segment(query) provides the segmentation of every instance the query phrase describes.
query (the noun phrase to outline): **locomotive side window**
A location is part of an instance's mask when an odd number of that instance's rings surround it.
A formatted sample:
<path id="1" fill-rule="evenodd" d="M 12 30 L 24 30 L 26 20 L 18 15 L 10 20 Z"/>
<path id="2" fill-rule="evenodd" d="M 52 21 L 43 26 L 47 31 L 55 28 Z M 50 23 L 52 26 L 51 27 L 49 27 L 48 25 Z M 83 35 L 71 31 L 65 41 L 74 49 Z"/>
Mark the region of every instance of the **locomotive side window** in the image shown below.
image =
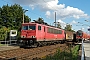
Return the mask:
<path id="1" fill-rule="evenodd" d="M 50 33 L 52 33 L 52 28 L 50 28 Z"/>
<path id="2" fill-rule="evenodd" d="M 59 30 L 59 34 L 62 34 L 62 30 Z"/>
<path id="3" fill-rule="evenodd" d="M 57 30 L 55 28 L 55 34 L 57 34 Z"/>
<path id="4" fill-rule="evenodd" d="M 51 33 L 52 33 L 52 28 L 46 28 L 49 30 L 46 32 Z"/>
<path id="5" fill-rule="evenodd" d="M 53 33 L 53 28 L 51 28 L 51 33 Z"/>
<path id="6" fill-rule="evenodd" d="M 22 26 L 22 30 L 28 30 L 28 26 Z"/>
<path id="7" fill-rule="evenodd" d="M 35 30 L 36 28 L 36 26 L 29 26 L 29 30 Z"/>
<path id="8" fill-rule="evenodd" d="M 56 30 L 56 34 L 58 34 L 58 31 L 60 30 Z"/>
<path id="9" fill-rule="evenodd" d="M 53 29 L 53 33 L 55 34 L 55 29 Z"/>
<path id="10" fill-rule="evenodd" d="M 46 28 L 49 30 L 46 32 L 50 33 L 50 28 Z"/>
<path id="11" fill-rule="evenodd" d="M 41 30 L 41 26 L 38 26 L 38 30 Z"/>
<path id="12" fill-rule="evenodd" d="M 50 33 L 57 34 L 62 34 L 62 30 L 58 30 L 51 28 L 46 28 L 49 30 L 46 32 Z"/>
<path id="13" fill-rule="evenodd" d="M 57 34 L 59 34 L 59 30 L 58 29 Z"/>

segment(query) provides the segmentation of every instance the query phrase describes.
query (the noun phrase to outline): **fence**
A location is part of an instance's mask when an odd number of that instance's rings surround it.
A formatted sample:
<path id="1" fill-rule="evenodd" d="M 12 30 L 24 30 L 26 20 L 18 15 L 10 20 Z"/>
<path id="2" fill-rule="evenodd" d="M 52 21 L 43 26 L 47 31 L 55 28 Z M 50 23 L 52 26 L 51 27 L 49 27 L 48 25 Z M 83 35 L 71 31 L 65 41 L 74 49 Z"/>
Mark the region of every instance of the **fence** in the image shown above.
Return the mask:
<path id="1" fill-rule="evenodd" d="M 0 43 L 4 42 L 6 46 L 7 45 L 8 46 L 9 41 L 0 41 Z"/>
<path id="2" fill-rule="evenodd" d="M 0 43 L 5 43 L 5 45 L 9 46 L 7 45 L 17 44 L 17 40 L 11 40 L 7 41 L 0 41 Z M 15 43 L 12 43 L 13 42 Z"/>
<path id="3" fill-rule="evenodd" d="M 81 60 L 85 60 L 85 55 L 83 43 L 83 39 L 82 42 L 82 51 Z"/>
<path id="4" fill-rule="evenodd" d="M 0 43 L 4 42 L 5 44 L 6 46 L 6 44 L 9 45 L 16 44 L 17 40 L 17 30 L 10 30 L 10 40 L 7 41 L 7 32 L 6 30 L 5 40 L 4 41 L 0 41 Z M 14 42 L 14 43 L 13 44 L 13 42 Z"/>

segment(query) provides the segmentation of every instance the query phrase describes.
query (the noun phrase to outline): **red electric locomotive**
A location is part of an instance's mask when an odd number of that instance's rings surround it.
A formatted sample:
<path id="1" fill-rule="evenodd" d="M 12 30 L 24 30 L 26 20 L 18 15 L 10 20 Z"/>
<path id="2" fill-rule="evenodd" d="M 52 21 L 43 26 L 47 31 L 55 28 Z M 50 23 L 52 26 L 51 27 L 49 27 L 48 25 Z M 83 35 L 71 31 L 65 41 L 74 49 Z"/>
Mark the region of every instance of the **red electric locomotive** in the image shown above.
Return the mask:
<path id="1" fill-rule="evenodd" d="M 89 35 L 81 30 L 78 30 L 76 33 L 76 37 L 77 41 L 81 41 L 82 39 L 85 40 L 90 38 L 90 35 Z"/>
<path id="2" fill-rule="evenodd" d="M 44 43 L 45 45 L 45 42 L 54 43 L 52 42 L 63 41 L 65 40 L 65 35 L 64 30 L 50 26 L 44 24 L 34 23 L 36 22 L 31 22 L 29 23 L 23 23 L 22 25 L 21 36 L 21 40 L 23 44 L 29 46 L 34 45 L 38 45 L 42 44 L 43 41 Z"/>

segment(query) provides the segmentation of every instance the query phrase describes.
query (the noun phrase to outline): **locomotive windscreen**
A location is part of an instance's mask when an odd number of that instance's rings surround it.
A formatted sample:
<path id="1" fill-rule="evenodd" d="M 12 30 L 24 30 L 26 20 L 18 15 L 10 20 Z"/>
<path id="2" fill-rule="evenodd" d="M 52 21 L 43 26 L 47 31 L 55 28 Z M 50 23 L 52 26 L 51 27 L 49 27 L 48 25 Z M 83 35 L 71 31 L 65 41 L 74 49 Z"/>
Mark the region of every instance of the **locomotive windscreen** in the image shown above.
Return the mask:
<path id="1" fill-rule="evenodd" d="M 22 26 L 22 30 L 28 30 L 28 26 Z"/>
<path id="2" fill-rule="evenodd" d="M 37 27 L 33 25 L 31 26 L 22 26 L 22 30 L 35 30 L 36 28 Z"/>
<path id="3" fill-rule="evenodd" d="M 77 36 L 82 36 L 83 35 L 83 31 L 79 30 L 77 32 Z"/>

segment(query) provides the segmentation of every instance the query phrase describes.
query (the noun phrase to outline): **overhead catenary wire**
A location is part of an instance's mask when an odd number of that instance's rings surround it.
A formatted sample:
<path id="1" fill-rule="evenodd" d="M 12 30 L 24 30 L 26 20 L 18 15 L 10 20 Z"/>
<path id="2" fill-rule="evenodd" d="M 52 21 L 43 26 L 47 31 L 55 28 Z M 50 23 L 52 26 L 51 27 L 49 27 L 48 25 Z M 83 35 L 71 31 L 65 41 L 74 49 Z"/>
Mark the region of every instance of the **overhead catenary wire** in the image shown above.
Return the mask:
<path id="1" fill-rule="evenodd" d="M 13 4 L 4 0 L 1 0 L 7 3 L 11 4 Z M 55 8 L 50 5 L 50 4 L 46 3 L 53 8 Z M 31 0 L 32 2 L 37 3 L 35 1 Z M 42 15 L 37 14 L 33 12 L 35 14 L 40 16 Z M 43 0 L 45 3 L 47 2 Z M 56 11 L 58 10 L 56 9 L 55 9 Z"/>
<path id="2" fill-rule="evenodd" d="M 32 13 L 38 16 L 42 16 L 41 15 L 34 12 L 29 11 Z M 1 1 L 3 1 L 7 3 L 7 4 L 11 4 L 11 5 L 13 4 L 4 0 Z M 32 2 L 34 2 L 33 0 Z"/>
<path id="3" fill-rule="evenodd" d="M 56 20 L 58 20 L 56 18 L 58 17 L 56 16 L 57 12 L 56 13 L 57 9 L 52 6 L 44 0 L 43 1 L 53 8 L 55 9 L 55 27 L 57 22 Z M 51 1 L 52 5 L 54 4 L 52 3 Z M 58 6 L 57 8 L 59 9 Z M 58 14 L 60 14 L 59 12 Z"/>
<path id="4" fill-rule="evenodd" d="M 38 16 L 42 17 L 42 15 L 36 13 L 31 11 L 28 11 Z M 11 4 L 12 6 L 12 3 L 8 2 L 9 1 L 1 0 L 3 1 L 7 3 L 7 4 Z M 35 1 L 31 0 L 32 2 L 37 3 Z M 51 5 L 47 3 L 48 5 L 52 7 L 53 8 Z M 42 1 L 46 3 L 46 1 L 45 2 L 44 0 Z M 57 11 L 56 8 L 55 10 Z M 49 18 L 48 20 L 50 20 Z M 47 19 L 47 18 L 46 17 L 46 19 Z"/>
<path id="5" fill-rule="evenodd" d="M 4 0 L 1 0 L 7 3 L 11 4 L 13 4 Z"/>
<path id="6" fill-rule="evenodd" d="M 55 28 L 56 26 L 56 11 L 55 13 Z M 47 3 L 47 4 L 53 8 L 50 4 Z M 47 2 L 43 0 L 45 3 Z"/>

